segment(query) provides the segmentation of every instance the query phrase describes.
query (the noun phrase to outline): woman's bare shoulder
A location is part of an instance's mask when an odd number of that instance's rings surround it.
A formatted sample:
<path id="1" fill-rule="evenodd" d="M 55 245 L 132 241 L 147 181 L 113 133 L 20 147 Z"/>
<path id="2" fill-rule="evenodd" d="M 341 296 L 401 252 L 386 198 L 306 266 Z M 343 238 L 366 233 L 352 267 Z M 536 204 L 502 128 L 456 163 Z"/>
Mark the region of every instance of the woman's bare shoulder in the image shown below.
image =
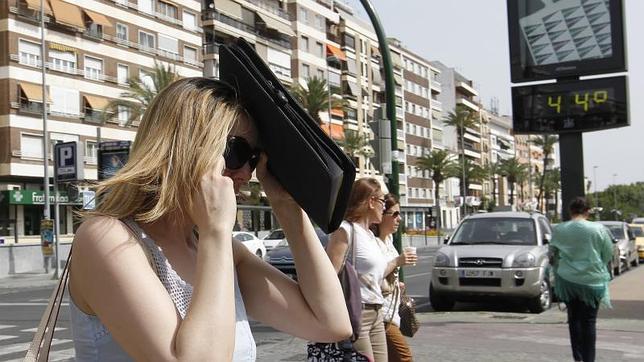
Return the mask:
<path id="1" fill-rule="evenodd" d="M 84 220 L 76 232 L 74 239 L 74 253 L 89 253 L 105 251 L 113 248 L 119 245 L 123 245 L 136 240 L 130 230 L 122 221 L 116 218 L 108 216 L 93 216 Z"/>

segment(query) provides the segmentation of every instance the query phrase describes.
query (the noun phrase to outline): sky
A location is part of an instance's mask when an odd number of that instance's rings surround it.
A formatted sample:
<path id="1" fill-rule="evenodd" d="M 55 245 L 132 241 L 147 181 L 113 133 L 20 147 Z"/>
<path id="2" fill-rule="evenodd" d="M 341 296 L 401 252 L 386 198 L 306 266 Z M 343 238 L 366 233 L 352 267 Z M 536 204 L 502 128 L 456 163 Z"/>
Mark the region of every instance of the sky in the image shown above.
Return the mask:
<path id="1" fill-rule="evenodd" d="M 376 10 L 388 37 L 398 38 L 409 49 L 429 60 L 439 60 L 475 82 L 483 104 L 489 108 L 491 97 L 499 98 L 499 111 L 504 114 L 512 114 L 506 0 L 370 0 Z M 601 190 L 612 184 L 627 184 L 644 180 L 644 100 L 644 84 L 644 42 L 640 41 L 644 33 L 644 23 L 641 18 L 644 13 L 644 0 L 623 0 L 624 5 L 626 46 L 628 71 L 630 114 L 631 126 L 622 128 L 585 133 L 583 137 L 585 175 L 594 183 L 590 191 Z M 368 18 L 359 0 L 346 0 L 360 17 Z"/>

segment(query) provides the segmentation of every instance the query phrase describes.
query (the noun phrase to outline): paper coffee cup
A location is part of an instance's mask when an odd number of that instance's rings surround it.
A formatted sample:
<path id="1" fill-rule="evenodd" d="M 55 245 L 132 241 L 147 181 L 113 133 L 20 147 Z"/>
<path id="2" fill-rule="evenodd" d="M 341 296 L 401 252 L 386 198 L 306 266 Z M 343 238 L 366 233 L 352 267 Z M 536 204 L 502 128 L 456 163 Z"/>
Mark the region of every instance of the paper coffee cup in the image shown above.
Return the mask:
<path id="1" fill-rule="evenodd" d="M 416 247 L 412 246 L 408 246 L 403 249 L 406 252 L 411 253 L 417 256 Z M 416 265 L 416 263 L 411 264 L 414 265 Z"/>

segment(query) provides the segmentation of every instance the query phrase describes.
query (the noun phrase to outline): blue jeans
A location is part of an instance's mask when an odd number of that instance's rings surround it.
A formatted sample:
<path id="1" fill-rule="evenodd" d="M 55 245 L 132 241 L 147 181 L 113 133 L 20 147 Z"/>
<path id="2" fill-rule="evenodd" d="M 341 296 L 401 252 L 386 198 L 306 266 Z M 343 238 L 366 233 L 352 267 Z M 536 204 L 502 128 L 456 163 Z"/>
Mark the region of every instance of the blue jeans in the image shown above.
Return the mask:
<path id="1" fill-rule="evenodd" d="M 575 361 L 591 362 L 595 362 L 596 323 L 598 308 L 589 306 L 577 298 L 567 303 L 567 307 L 568 321 L 573 357 Z"/>

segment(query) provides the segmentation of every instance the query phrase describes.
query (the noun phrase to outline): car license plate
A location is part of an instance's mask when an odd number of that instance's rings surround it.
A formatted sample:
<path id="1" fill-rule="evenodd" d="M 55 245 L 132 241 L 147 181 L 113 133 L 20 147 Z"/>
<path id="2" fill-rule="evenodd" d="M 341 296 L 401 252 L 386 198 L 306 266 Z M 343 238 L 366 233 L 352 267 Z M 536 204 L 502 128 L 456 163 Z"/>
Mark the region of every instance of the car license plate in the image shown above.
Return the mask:
<path id="1" fill-rule="evenodd" d="M 471 278 L 491 278 L 496 277 L 498 276 L 497 272 L 493 270 L 479 269 L 466 269 L 464 270 L 460 270 L 459 273 L 460 277 Z"/>

